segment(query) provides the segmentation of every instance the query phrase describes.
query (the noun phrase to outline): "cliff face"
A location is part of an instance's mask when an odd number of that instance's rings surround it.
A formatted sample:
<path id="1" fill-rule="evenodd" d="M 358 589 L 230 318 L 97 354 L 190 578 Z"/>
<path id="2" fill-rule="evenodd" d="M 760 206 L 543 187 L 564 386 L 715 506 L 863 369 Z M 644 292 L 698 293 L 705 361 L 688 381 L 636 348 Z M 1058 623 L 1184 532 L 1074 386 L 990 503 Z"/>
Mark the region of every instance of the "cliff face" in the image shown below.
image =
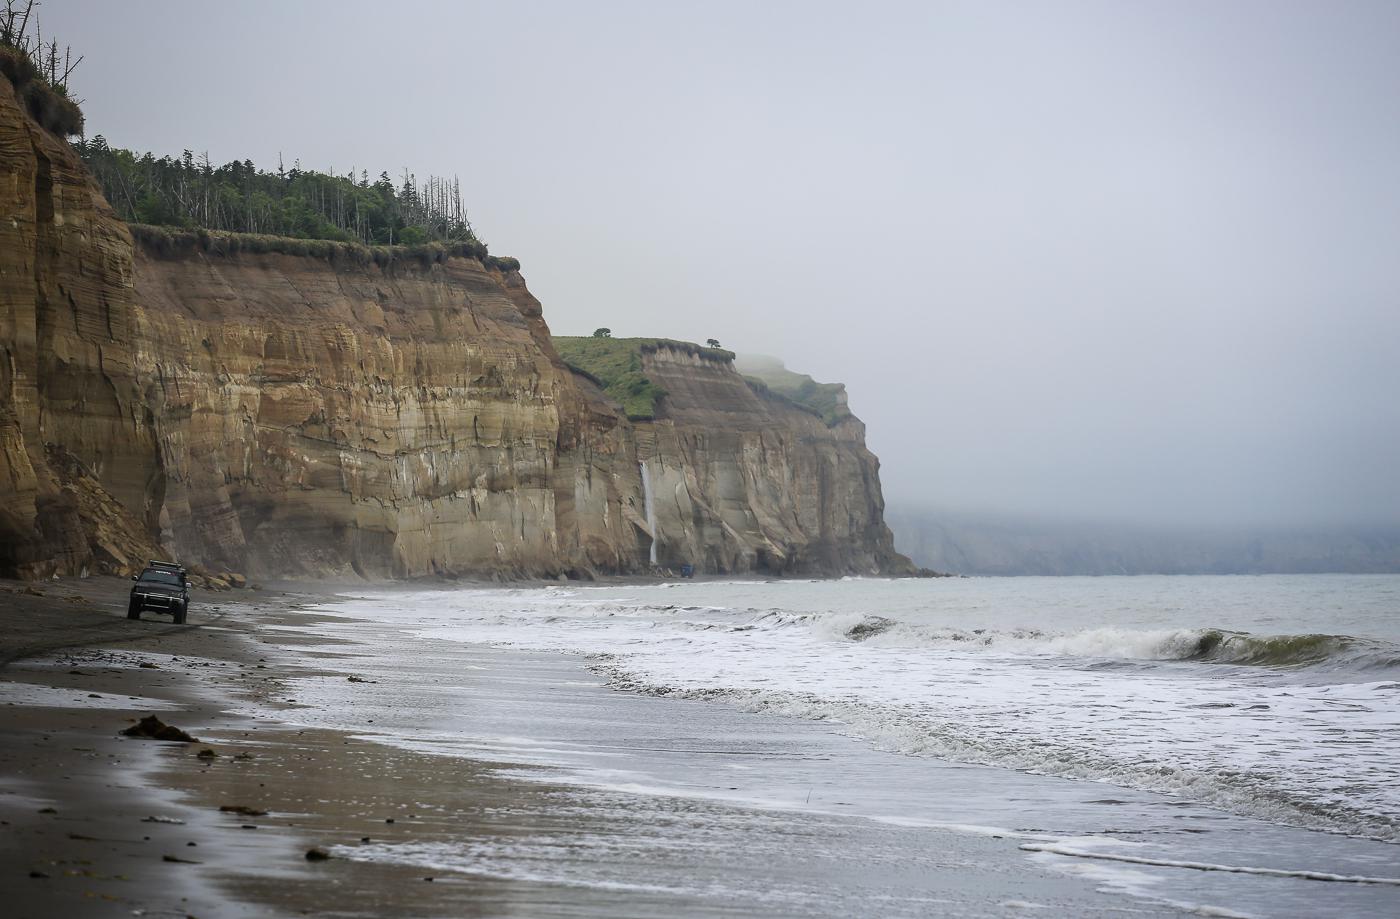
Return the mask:
<path id="1" fill-rule="evenodd" d="M 139 555 L 154 548 L 147 527 L 130 516 L 96 477 L 85 473 L 65 450 L 72 427 L 58 420 L 82 414 L 84 434 L 71 445 L 100 443 L 115 488 L 149 475 L 155 443 L 151 429 L 127 418 L 114 379 L 130 378 L 130 347 L 115 345 L 120 338 L 130 342 L 132 320 L 130 239 L 89 184 L 86 172 L 63 141 L 55 139 L 25 115 L 8 83 L 0 76 L 0 569 L 29 577 L 53 571 L 80 571 L 90 563 L 126 567 L 129 553 Z"/>
<path id="2" fill-rule="evenodd" d="M 0 79 L 0 552 L 0 571 L 32 576 L 92 568 L 120 570 L 161 551 L 209 568 L 309 576 L 356 573 L 368 577 L 469 573 L 520 576 L 645 570 L 651 541 L 639 464 L 645 460 L 654 485 L 659 561 L 715 571 L 792 570 L 832 573 L 904 570 L 882 521 L 876 465 L 855 418 L 834 426 L 751 390 L 731 367 L 668 351 L 649 355 L 647 370 L 669 392 L 657 421 L 632 424 L 593 385 L 569 371 L 555 353 L 538 304 L 517 273 L 490 270 L 469 257 L 368 260 L 232 252 L 194 244 L 168 251 L 137 243 L 96 191 L 72 151 L 29 120 Z"/>
<path id="3" fill-rule="evenodd" d="M 636 423 L 639 458 L 646 462 L 653 490 L 659 562 L 665 566 L 691 562 L 706 571 L 905 572 L 908 563 L 894 553 L 892 537 L 884 522 L 877 461 L 864 445 L 864 425 L 852 415 L 829 427 L 817 414 L 751 387 L 728 360 L 664 346 L 643 354 L 644 374 L 666 391 L 656 420 Z"/>

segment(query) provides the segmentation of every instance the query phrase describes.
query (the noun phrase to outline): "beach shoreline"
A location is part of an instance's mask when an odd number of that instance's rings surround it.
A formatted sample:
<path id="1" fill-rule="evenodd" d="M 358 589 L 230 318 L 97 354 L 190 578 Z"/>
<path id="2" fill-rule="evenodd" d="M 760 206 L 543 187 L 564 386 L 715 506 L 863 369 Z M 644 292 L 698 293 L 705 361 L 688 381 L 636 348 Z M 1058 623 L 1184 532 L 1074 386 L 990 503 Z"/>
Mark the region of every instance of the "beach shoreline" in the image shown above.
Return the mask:
<path id="1" fill-rule="evenodd" d="M 14 914 L 255 916 L 294 915 L 624 916 L 851 915 L 878 897 L 878 916 L 1015 916 L 1033 908 L 1077 915 L 1177 916 L 1194 908 L 1137 868 L 1024 847 L 1089 834 L 1178 825 L 1217 837 L 1218 815 L 1102 786 L 878 750 L 841 726 L 697 699 L 618 691 L 596 661 L 574 654 L 494 646 L 488 635 L 442 640 L 440 603 L 507 610 L 539 592 L 517 584 L 297 585 L 197 595 L 188 627 L 149 615 L 138 623 L 125 620 L 126 581 L 96 578 L 35 584 L 0 583 L 0 736 L 3 740 L 0 863 L 16 889 Z M 195 735 L 199 744 L 136 740 L 117 733 L 148 713 Z M 671 616 L 668 596 L 655 615 Z"/>
<path id="2" fill-rule="evenodd" d="M 732 883 L 745 896 L 759 896 L 769 875 L 797 888 L 833 869 L 851 871 L 851 889 L 879 890 L 903 869 L 853 867 L 821 840 L 822 834 L 849 834 L 854 823 L 827 815 L 773 814 L 723 801 L 699 802 L 646 793 L 645 800 L 666 802 L 660 817 L 634 818 L 635 796 L 605 792 L 585 797 L 536 773 L 527 780 L 505 755 L 440 755 L 383 742 L 370 722 L 363 733 L 310 726 L 296 686 L 374 681 L 355 674 L 365 652 L 331 636 L 317 634 L 318 607 L 356 592 L 395 590 L 364 585 L 286 585 L 260 591 L 198 592 L 186 627 L 147 613 L 139 623 L 125 620 L 126 582 L 114 577 L 0 584 L 0 739 L 0 817 L 5 823 L 0 855 L 16 917 L 150 915 L 194 916 L 377 915 L 541 916 L 736 915 L 746 911 L 733 892 L 718 897 L 704 887 Z M 608 881 L 621 848 L 638 832 L 661 852 L 672 842 L 664 825 L 678 816 L 695 826 L 755 827 L 781 841 L 796 832 L 815 852 L 750 854 L 731 840 L 693 866 L 671 871 L 664 858 L 627 882 Z M 968 891 L 957 866 L 988 839 L 954 844 L 925 883 L 986 903 L 976 914 L 1012 914 L 1023 892 L 1085 886 L 1037 878 L 1028 865 L 1009 862 L 991 891 Z M 538 682 L 561 701 L 578 693 L 616 722 L 628 721 L 634 706 L 686 705 L 571 684 L 583 670 L 577 661 L 549 661 Z M 453 861 L 432 868 L 436 852 L 540 846 L 567 853 L 539 875 Z M 191 733 L 197 744 L 127 738 L 119 734 L 148 713 Z M 522 664 L 509 653 L 480 649 L 484 686 L 508 682 Z M 806 915 L 800 903 L 775 899 L 769 906 L 774 915 Z M 547 720 L 554 702 L 533 700 L 525 717 Z M 905 832 L 861 824 L 858 833 Z M 308 861 L 312 848 L 332 857 Z M 711 879 L 690 884 L 696 871 Z"/>
<path id="3" fill-rule="evenodd" d="M 447 787 L 479 809 L 509 804 L 514 790 L 478 764 L 457 763 L 451 783 L 438 782 L 441 759 L 407 754 L 342 732 L 304 729 L 266 714 L 295 708 L 285 682 L 297 639 L 267 629 L 293 619 L 304 628 L 316 620 L 305 608 L 335 598 L 337 586 L 297 585 L 261 591 L 193 592 L 188 626 L 146 612 L 139 623 L 125 619 L 126 581 L 117 577 L 0 583 L 0 690 L 6 691 L 0 706 L 0 816 L 5 830 L 0 846 L 11 913 L 16 917 L 137 915 L 210 916 L 363 915 L 511 915 L 527 884 L 474 879 L 469 886 L 406 866 L 307 857 L 340 846 L 413 840 L 427 835 L 470 831 L 438 814 L 419 813 L 426 788 Z M 198 738 L 190 743 L 123 737 L 121 732 L 150 713 Z"/>
<path id="4" fill-rule="evenodd" d="M 262 834 L 255 851 L 246 840 L 229 840 L 229 815 L 174 791 L 160 776 L 173 768 L 203 778 L 238 754 L 222 738 L 252 727 L 237 713 L 232 683 L 260 670 L 251 623 L 260 615 L 294 606 L 303 599 L 282 591 L 194 592 L 190 624 L 179 627 L 148 611 L 139 623 L 125 619 L 126 580 L 97 577 L 34 583 L 0 582 L 0 675 L 6 691 L 0 733 L 4 739 L 0 770 L 7 793 L 0 797 L 7 828 L 0 851 L 10 881 L 11 905 L 16 916 L 130 914 L 244 915 L 216 880 L 262 859 L 274 848 L 279 861 L 301 856 L 296 834 Z M 150 713 L 205 742 L 179 743 L 124 737 L 119 733 Z M 199 758 L 202 750 L 214 750 L 218 757 Z"/>

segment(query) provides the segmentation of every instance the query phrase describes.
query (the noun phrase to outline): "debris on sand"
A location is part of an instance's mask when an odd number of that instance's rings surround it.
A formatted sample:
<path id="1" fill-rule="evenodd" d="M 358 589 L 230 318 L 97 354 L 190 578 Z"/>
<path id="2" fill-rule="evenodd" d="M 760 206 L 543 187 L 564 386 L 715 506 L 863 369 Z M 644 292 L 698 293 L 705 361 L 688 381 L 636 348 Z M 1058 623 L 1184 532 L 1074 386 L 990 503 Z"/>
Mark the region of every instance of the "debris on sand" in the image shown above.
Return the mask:
<path id="1" fill-rule="evenodd" d="M 144 669 L 159 669 L 157 665 L 153 663 L 149 662 L 143 662 L 139 664 L 139 668 Z"/>
<path id="2" fill-rule="evenodd" d="M 356 683 L 377 683 L 378 681 L 371 680 L 352 675 L 347 677 L 349 682 Z"/>
<path id="3" fill-rule="evenodd" d="M 206 748 L 199 751 L 196 755 L 199 759 L 210 760 L 217 758 L 218 755 L 213 749 Z"/>
<path id="4" fill-rule="evenodd" d="M 140 720 L 136 725 L 120 732 L 124 736 L 190 743 L 200 742 L 196 738 L 176 727 L 166 724 L 154 715 L 148 715 Z"/>
<path id="5" fill-rule="evenodd" d="M 184 825 L 184 821 L 172 817 L 156 816 L 148 816 L 143 818 L 141 822 L 177 825 Z"/>
<path id="6" fill-rule="evenodd" d="M 220 812 L 230 813 L 253 817 L 260 816 L 266 816 L 268 812 L 264 810 L 242 805 L 224 805 L 219 808 Z"/>
<path id="7" fill-rule="evenodd" d="M 313 847 L 304 854 L 307 861 L 321 861 L 329 859 L 332 857 L 328 851 L 320 847 Z"/>
<path id="8" fill-rule="evenodd" d="M 168 855 L 163 855 L 162 860 L 166 862 L 184 864 L 201 864 L 201 862 L 189 859 L 185 859 L 175 856 L 167 854 Z"/>

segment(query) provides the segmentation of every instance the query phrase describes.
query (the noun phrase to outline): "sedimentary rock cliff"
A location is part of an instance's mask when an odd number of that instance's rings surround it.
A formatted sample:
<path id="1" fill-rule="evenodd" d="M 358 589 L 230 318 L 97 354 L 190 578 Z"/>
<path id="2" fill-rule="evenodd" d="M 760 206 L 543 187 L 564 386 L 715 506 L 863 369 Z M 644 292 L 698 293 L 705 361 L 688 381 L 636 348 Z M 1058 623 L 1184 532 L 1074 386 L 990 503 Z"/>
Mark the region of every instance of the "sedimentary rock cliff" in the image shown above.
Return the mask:
<path id="1" fill-rule="evenodd" d="M 642 355 L 644 374 L 665 391 L 656 420 L 635 422 L 639 459 L 646 462 L 653 490 L 659 562 L 665 566 L 690 562 L 707 570 L 736 571 L 871 572 L 904 570 L 905 562 L 894 553 L 891 533 L 884 524 L 877 461 L 864 445 L 864 425 L 852 415 L 829 427 L 818 414 L 752 386 L 735 371 L 732 360 L 701 350 L 661 346 Z"/>
<path id="2" fill-rule="evenodd" d="M 435 573 L 545 576 L 645 570 L 654 535 L 661 565 L 694 563 L 704 571 L 880 572 L 906 570 L 884 527 L 876 464 L 853 417 L 831 427 L 781 399 L 754 392 L 728 364 L 668 350 L 648 355 L 646 370 L 668 393 L 655 420 L 632 423 L 600 390 L 565 366 L 554 350 L 538 304 L 518 274 L 439 252 L 374 260 L 331 245 L 319 256 L 253 252 L 232 239 L 197 236 L 135 240 L 97 192 L 70 148 L 28 119 L 0 78 L 0 507 L 0 572 L 31 576 L 93 568 L 121 570 L 158 551 L 213 569 L 310 576 L 410 577 Z M 640 463 L 655 485 L 656 526 L 645 521 Z"/>

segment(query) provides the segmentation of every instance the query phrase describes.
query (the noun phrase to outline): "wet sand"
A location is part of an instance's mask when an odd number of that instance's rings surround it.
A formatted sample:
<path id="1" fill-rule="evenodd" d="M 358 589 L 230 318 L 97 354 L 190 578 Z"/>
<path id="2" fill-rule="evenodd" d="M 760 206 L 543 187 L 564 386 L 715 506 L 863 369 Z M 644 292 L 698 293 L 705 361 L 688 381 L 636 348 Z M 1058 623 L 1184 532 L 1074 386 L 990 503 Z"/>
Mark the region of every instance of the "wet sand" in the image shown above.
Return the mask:
<path id="1" fill-rule="evenodd" d="M 0 767 L 0 857 L 9 914 L 15 917 L 164 915 L 195 916 L 530 914 L 528 885 L 474 878 L 469 885 L 407 867 L 305 858 L 308 849 L 472 834 L 472 815 L 501 809 L 518 799 L 519 791 L 482 765 L 405 753 L 333 732 L 300 729 L 235 713 L 249 704 L 292 707 L 274 657 L 260 654 L 260 644 L 293 645 L 295 639 L 259 637 L 258 628 L 322 597 L 284 591 L 197 594 L 186 627 L 147 612 L 140 623 L 125 620 L 126 581 L 104 578 L 37 585 L 0 582 Z M 194 735 L 197 744 L 126 738 L 118 733 L 149 713 Z"/>
<path id="2" fill-rule="evenodd" d="M 197 595 L 188 627 L 148 613 L 139 624 L 124 619 L 126 581 L 95 579 L 49 583 L 32 596 L 22 584 L 0 582 L 0 866 L 10 916 L 127 916 L 442 915 L 465 916 L 1016 915 L 1048 902 L 1082 915 L 1172 915 L 1176 912 L 1096 894 L 1096 884 L 1029 869 L 1010 840 L 956 838 L 819 814 L 776 812 L 687 797 L 592 790 L 539 780 L 512 777 L 513 765 L 499 756 L 445 755 L 372 740 L 375 686 L 365 648 L 316 634 L 318 615 L 305 609 L 331 595 L 270 590 Z M 626 694 L 593 691 L 580 701 L 569 664 L 536 664 L 482 648 L 475 669 L 478 702 L 501 717 L 535 719 L 594 717 L 623 725 L 659 704 Z M 316 700 L 297 700 L 298 688 L 339 684 L 365 695 L 344 705 L 364 720 L 364 735 L 291 724 L 314 722 Z M 125 738 L 118 732 L 150 712 L 201 739 L 189 744 Z M 684 728 L 688 703 L 674 703 L 645 734 Z M 802 742 L 796 736 L 770 738 L 774 747 Z M 328 850 L 332 858 L 308 861 L 312 847 Z"/>
<path id="3" fill-rule="evenodd" d="M 382 781 L 407 771 L 395 751 L 330 732 L 304 731 L 234 713 L 248 701 L 277 704 L 285 695 L 274 663 L 259 653 L 258 624 L 311 598 L 280 591 L 196 595 L 187 627 L 147 612 L 140 623 L 125 620 L 126 581 L 106 578 L 41 584 L 36 595 L 22 583 L 0 582 L 0 804 L 0 857 L 9 914 L 17 917 L 135 915 L 242 916 L 304 914 L 382 915 L 438 913 L 448 900 L 463 900 L 446 911 L 462 916 L 496 913 L 492 893 L 478 883 L 465 899 L 430 891 L 422 873 L 392 866 L 364 866 L 337 859 L 307 861 L 308 848 L 411 837 L 421 832 L 411 803 L 427 783 L 421 775 L 407 782 Z M 118 734 L 148 713 L 190 732 L 201 742 L 181 743 L 128 738 Z M 478 802 L 506 794 L 482 774 L 466 782 Z M 220 807 L 241 807 L 266 814 L 225 812 Z"/>

